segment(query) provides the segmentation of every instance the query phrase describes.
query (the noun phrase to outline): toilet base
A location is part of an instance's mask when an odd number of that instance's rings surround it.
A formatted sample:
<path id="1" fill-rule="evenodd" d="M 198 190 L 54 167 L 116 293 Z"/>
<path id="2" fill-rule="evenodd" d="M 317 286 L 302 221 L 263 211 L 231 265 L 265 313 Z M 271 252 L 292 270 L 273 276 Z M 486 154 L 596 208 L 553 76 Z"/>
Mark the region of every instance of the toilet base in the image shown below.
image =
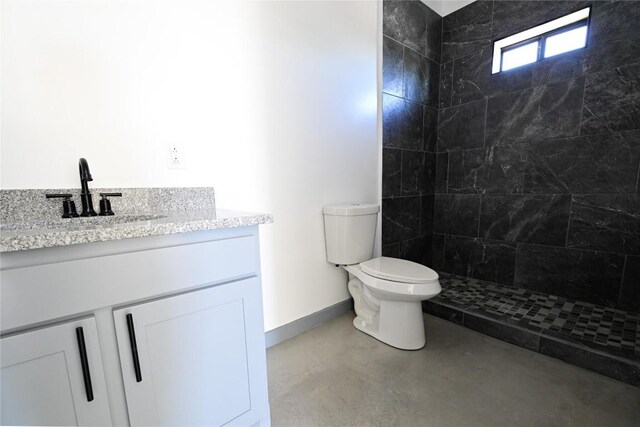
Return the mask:
<path id="1" fill-rule="evenodd" d="M 354 327 L 388 345 L 405 350 L 417 350 L 423 348 L 426 342 L 421 301 L 401 301 L 381 300 L 356 277 L 350 277 L 348 289 L 354 300 L 354 305 L 356 313 L 356 317 L 353 322 Z"/>

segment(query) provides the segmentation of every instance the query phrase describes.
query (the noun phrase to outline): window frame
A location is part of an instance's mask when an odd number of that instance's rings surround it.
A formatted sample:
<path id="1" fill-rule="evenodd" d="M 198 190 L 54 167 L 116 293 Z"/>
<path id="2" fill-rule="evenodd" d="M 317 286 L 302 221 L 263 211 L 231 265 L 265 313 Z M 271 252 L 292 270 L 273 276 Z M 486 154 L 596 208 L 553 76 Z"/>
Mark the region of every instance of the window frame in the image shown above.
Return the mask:
<path id="1" fill-rule="evenodd" d="M 592 6 L 590 5 L 560 17 L 552 19 L 529 29 L 502 38 L 493 42 L 492 75 L 517 69 L 521 67 L 559 56 L 568 53 L 587 48 L 589 43 L 589 32 L 591 17 Z M 544 54 L 547 38 L 579 28 L 584 26 L 587 26 L 587 35 L 584 46 L 573 50 L 561 53 L 545 58 Z M 535 61 L 512 68 L 503 71 L 503 61 L 504 53 L 534 42 L 538 41 L 538 51 Z M 564 18 L 576 13 L 584 11 L 588 10 L 586 17 L 578 20 L 528 38 L 502 47 L 496 47 L 496 43 L 527 31 L 534 30 L 547 24 Z M 496 57 L 497 52 L 499 55 L 499 67 L 496 71 Z"/>

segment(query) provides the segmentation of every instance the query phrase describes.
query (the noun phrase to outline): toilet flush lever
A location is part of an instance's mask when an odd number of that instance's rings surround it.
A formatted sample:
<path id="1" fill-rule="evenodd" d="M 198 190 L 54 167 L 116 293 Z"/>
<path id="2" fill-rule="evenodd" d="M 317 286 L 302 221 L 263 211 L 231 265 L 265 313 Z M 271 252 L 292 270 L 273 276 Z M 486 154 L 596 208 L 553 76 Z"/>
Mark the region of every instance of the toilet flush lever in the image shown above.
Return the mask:
<path id="1" fill-rule="evenodd" d="M 99 193 L 102 198 L 99 203 L 100 209 L 99 216 L 110 216 L 115 214 L 112 210 L 110 200 L 106 197 L 121 197 L 123 193 Z"/>

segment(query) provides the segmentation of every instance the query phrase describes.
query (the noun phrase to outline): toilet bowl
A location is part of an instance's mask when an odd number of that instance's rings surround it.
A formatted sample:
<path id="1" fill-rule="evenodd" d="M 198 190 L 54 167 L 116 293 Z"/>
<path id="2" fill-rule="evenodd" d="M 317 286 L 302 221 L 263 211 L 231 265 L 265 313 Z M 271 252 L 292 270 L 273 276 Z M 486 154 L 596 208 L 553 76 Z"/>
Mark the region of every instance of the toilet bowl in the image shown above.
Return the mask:
<path id="1" fill-rule="evenodd" d="M 373 258 L 373 250 L 379 206 L 368 204 L 329 205 L 322 210 L 324 214 L 327 261 L 341 267 L 348 272 L 348 289 L 353 298 L 356 315 L 353 323 L 356 328 L 387 344 L 400 349 L 413 350 L 422 348 L 426 343 L 421 302 L 439 294 L 441 290 L 437 273 L 428 267 L 409 261 L 395 258 L 383 257 Z"/>
<path id="2" fill-rule="evenodd" d="M 353 298 L 356 317 L 353 322 L 356 328 L 393 347 L 408 350 L 421 349 L 426 343 L 421 302 L 439 294 L 441 289 L 436 272 L 419 264 L 395 258 L 380 257 L 355 265 L 342 266 L 349 274 L 348 289 Z"/>

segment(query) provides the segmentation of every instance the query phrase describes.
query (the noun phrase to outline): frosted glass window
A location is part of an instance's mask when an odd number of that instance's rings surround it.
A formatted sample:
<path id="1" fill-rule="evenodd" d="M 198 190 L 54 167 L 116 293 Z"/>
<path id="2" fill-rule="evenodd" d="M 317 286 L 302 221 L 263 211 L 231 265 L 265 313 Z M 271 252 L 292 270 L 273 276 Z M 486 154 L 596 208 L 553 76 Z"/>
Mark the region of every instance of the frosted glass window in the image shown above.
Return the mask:
<path id="1" fill-rule="evenodd" d="M 503 52 L 502 61 L 502 71 L 511 69 L 537 61 L 538 53 L 538 41 L 514 48 Z"/>
<path id="2" fill-rule="evenodd" d="M 557 55 L 586 47 L 591 7 L 587 7 L 582 9 L 498 40 L 493 43 L 493 55 L 491 73 L 494 74 L 539 61 Z"/>
<path id="3" fill-rule="evenodd" d="M 565 32 L 547 37 L 545 42 L 544 57 L 546 58 L 567 52 L 585 47 L 587 39 L 587 27 L 586 25 Z"/>

